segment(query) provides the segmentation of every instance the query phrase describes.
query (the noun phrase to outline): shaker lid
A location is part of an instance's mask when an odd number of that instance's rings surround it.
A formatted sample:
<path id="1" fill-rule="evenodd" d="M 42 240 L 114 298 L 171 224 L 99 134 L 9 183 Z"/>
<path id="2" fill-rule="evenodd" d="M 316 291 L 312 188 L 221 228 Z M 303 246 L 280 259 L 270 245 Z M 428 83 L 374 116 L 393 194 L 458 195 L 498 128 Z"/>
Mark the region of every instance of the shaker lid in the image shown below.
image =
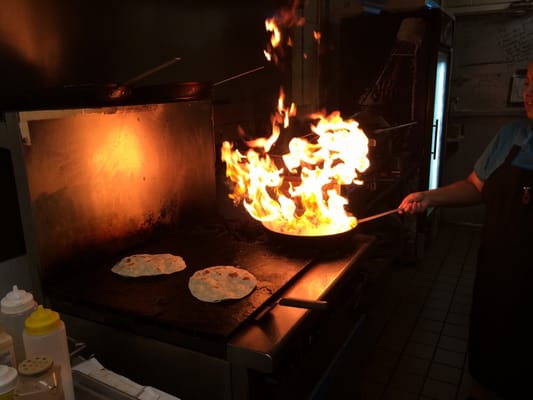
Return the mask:
<path id="1" fill-rule="evenodd" d="M 35 302 L 32 294 L 22 289 L 17 289 L 19 288 L 14 284 L 12 291 L 8 292 L 0 301 L 1 308 L 1 312 L 7 314 L 14 314 L 29 310 L 34 306 Z"/>
<path id="2" fill-rule="evenodd" d="M 22 361 L 18 366 L 18 371 L 20 375 L 27 376 L 31 376 L 38 375 L 46 371 L 52 367 L 53 363 L 52 359 L 48 357 L 43 355 L 44 356 L 38 356 Z"/>
<path id="3" fill-rule="evenodd" d="M 49 333 L 53 331 L 59 326 L 60 320 L 59 313 L 47 308 L 45 308 L 41 305 L 38 305 L 37 309 L 31 313 L 25 321 L 25 330 L 27 334 L 35 336 L 42 335 Z"/>
<path id="4" fill-rule="evenodd" d="M 16 384 L 17 372 L 15 368 L 4 365 L 0 365 L 0 394 L 8 392 L 15 387 Z"/>

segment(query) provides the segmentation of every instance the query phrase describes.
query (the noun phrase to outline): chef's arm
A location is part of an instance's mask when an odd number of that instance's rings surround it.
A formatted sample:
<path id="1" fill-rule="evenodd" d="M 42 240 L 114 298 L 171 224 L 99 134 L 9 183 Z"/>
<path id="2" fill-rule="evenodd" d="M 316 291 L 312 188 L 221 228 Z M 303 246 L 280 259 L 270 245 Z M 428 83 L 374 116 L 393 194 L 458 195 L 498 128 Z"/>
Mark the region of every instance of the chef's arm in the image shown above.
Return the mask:
<path id="1" fill-rule="evenodd" d="M 467 178 L 460 180 L 448 185 L 436 189 L 412 193 L 406 196 L 398 207 L 401 213 L 407 213 L 412 214 L 424 211 L 429 207 L 433 207 L 446 206 L 450 207 L 455 206 L 465 206 L 477 204 L 481 203 L 481 191 L 483 187 L 483 182 L 477 176 L 474 171 Z"/>

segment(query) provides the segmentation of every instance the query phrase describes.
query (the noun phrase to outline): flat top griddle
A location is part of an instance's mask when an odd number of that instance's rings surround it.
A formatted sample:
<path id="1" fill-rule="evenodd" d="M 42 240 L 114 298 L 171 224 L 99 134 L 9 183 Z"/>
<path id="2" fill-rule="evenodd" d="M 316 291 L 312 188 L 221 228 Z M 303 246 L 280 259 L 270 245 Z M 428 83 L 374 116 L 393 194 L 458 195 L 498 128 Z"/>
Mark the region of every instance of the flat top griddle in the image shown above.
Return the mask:
<path id="1" fill-rule="evenodd" d="M 89 265 L 70 265 L 45 283 L 45 290 L 51 298 L 71 303 L 71 310 L 76 310 L 76 304 L 92 308 L 95 312 L 140 318 L 162 326 L 176 328 L 197 334 L 202 334 L 226 339 L 276 293 L 286 286 L 319 255 L 319 249 L 294 249 L 274 243 L 262 242 L 247 242 L 235 239 L 230 233 L 215 230 L 192 233 L 188 232 L 177 232 L 164 238 L 142 246 L 104 262 L 99 262 Z M 219 303 L 206 303 L 194 298 L 188 288 L 188 279 L 195 271 L 215 265 L 235 265 L 246 269 L 256 276 L 258 282 L 255 290 L 244 299 L 223 301 Z M 187 264 L 186 270 L 169 275 L 131 278 L 123 277 L 111 272 L 112 266 L 123 257 L 131 254 L 164 252 L 182 256 Z"/>

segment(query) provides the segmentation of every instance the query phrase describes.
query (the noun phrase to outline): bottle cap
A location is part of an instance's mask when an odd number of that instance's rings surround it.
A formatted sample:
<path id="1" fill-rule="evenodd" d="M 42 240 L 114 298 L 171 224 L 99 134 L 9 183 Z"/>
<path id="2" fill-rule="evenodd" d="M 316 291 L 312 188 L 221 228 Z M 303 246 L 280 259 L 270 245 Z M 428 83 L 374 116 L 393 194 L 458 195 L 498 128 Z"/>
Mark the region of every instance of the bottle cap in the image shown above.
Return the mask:
<path id="1" fill-rule="evenodd" d="M 35 311 L 31 313 L 25 321 L 26 334 L 35 336 L 42 335 L 49 333 L 53 331 L 59 326 L 60 322 L 60 318 L 58 313 L 52 310 L 39 305 Z"/>
<path id="2" fill-rule="evenodd" d="M 0 394 L 6 393 L 13 389 L 16 385 L 17 372 L 15 368 L 4 365 L 0 365 Z"/>
<path id="3" fill-rule="evenodd" d="M 35 302 L 32 294 L 24 290 L 20 289 L 14 284 L 12 291 L 8 292 L 0 301 L 1 308 L 1 312 L 5 314 L 16 314 L 30 309 L 34 306 Z"/>
<path id="4" fill-rule="evenodd" d="M 52 367 L 53 363 L 52 359 L 46 356 L 38 356 L 22 361 L 18 366 L 18 371 L 20 375 L 25 376 L 32 376 L 41 374 L 48 370 Z"/>

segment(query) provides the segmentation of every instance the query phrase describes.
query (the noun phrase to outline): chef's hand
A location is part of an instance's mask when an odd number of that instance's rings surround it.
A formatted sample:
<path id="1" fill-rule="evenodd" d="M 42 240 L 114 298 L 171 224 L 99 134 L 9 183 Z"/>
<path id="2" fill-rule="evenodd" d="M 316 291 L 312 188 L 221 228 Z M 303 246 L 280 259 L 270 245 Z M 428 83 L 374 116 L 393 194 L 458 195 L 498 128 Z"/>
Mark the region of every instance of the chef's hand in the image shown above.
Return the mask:
<path id="1" fill-rule="evenodd" d="M 411 214 L 419 213 L 424 211 L 428 208 L 430 204 L 427 191 L 423 192 L 415 192 L 408 195 L 404 198 L 398 208 L 400 214 L 404 213 Z"/>

